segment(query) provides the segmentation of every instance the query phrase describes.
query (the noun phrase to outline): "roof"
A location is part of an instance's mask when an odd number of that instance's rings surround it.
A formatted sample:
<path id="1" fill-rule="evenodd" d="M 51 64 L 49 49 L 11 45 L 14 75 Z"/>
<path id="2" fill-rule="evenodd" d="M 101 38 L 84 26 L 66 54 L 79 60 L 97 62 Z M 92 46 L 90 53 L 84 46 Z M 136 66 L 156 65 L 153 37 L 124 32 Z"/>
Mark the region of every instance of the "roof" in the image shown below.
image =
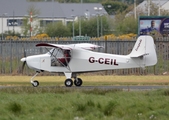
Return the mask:
<path id="1" fill-rule="evenodd" d="M 17 17 L 27 15 L 29 14 L 28 11 L 32 5 L 33 7 L 34 5 L 35 9 L 36 9 L 40 11 L 40 12 L 38 15 L 38 17 L 48 17 L 46 18 L 53 17 L 64 17 L 68 18 L 73 16 L 71 15 L 77 16 L 81 15 L 82 17 L 85 13 L 90 14 L 97 14 L 97 11 L 94 11 L 94 7 L 101 7 L 103 8 L 101 12 L 100 10 L 100 13 L 107 13 L 104 8 L 100 3 L 67 3 L 49 2 L 28 2 L 25 0 L 0 0 L 0 12 L 1 12 L 0 16 L 1 16 L 5 13 L 7 13 L 7 16 L 11 17 L 13 16 Z"/>
<path id="2" fill-rule="evenodd" d="M 72 14 L 74 16 L 81 16 L 79 15 L 84 16 L 85 14 L 89 14 L 87 15 L 91 16 L 95 14 L 96 16 L 97 12 L 97 11 L 94 10 L 94 7 L 98 7 L 98 8 L 102 7 L 103 8 L 101 12 L 100 10 L 100 14 L 104 14 L 104 13 L 108 14 L 107 13 L 104 8 L 100 3 L 81 3 L 83 4 L 79 3 L 60 3 L 61 9 L 62 7 L 63 12 L 65 15 L 66 16 L 70 16 L 71 18 Z"/>
<path id="3" fill-rule="evenodd" d="M 60 8 L 59 3 L 55 2 L 54 3 L 50 2 L 28 2 L 25 0 L 0 0 L 0 10 L 2 14 L 0 15 L 1 17 L 3 13 L 7 13 L 8 16 L 23 16 L 28 14 L 28 11 L 32 5 L 33 6 L 36 7 L 34 8 L 40 11 L 40 14 L 37 16 L 44 16 L 46 17 L 53 16 L 53 14 L 58 16 L 60 17 L 64 17 L 64 15 Z"/>

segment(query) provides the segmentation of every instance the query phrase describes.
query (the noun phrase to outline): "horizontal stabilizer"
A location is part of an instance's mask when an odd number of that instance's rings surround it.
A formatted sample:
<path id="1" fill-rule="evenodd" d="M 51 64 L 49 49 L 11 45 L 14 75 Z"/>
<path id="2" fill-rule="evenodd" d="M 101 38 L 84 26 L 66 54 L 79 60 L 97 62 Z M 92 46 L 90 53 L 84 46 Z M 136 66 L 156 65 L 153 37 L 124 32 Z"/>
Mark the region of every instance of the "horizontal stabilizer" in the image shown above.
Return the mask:
<path id="1" fill-rule="evenodd" d="M 133 55 L 129 56 L 132 58 L 142 57 L 146 55 L 148 55 L 148 53 L 143 54 L 139 55 L 140 54 L 136 55 L 137 54 Z"/>

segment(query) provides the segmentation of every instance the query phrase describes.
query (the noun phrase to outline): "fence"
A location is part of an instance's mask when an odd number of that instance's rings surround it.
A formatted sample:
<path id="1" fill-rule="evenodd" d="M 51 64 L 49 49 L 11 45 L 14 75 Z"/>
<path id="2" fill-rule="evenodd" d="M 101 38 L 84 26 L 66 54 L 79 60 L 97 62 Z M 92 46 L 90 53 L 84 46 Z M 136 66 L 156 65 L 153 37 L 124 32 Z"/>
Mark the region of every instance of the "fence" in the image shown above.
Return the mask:
<path id="1" fill-rule="evenodd" d="M 125 55 L 130 53 L 135 43 L 134 39 L 129 41 L 125 40 L 117 40 L 109 41 L 111 40 L 105 41 L 93 41 L 95 40 L 87 41 L 75 41 L 69 40 L 71 41 L 67 41 L 45 40 L 42 41 L 38 40 L 31 41 L 11 40 L 1 40 L 0 43 L 0 74 L 10 74 L 14 75 L 17 74 L 21 74 L 22 62 L 19 60 L 24 56 L 24 52 L 25 50 L 27 56 L 32 55 L 41 54 L 47 52 L 45 49 L 39 47 L 35 47 L 36 44 L 41 42 L 46 43 L 66 44 L 80 43 L 85 42 L 96 44 L 104 47 L 106 49 L 99 49 L 99 52 L 103 52 L 108 53 Z M 99 72 L 99 74 L 111 74 L 124 75 L 139 74 L 137 75 L 144 74 L 164 74 L 168 73 L 169 69 L 169 41 L 162 38 L 158 39 L 157 37 L 155 40 L 156 48 L 158 59 L 158 63 L 154 66 L 148 67 L 144 70 L 141 68 L 127 69 L 115 70 L 111 70 L 103 72 Z M 27 66 L 24 71 L 24 74 L 29 75 L 31 75 L 35 73 L 32 69 L 31 71 Z"/>

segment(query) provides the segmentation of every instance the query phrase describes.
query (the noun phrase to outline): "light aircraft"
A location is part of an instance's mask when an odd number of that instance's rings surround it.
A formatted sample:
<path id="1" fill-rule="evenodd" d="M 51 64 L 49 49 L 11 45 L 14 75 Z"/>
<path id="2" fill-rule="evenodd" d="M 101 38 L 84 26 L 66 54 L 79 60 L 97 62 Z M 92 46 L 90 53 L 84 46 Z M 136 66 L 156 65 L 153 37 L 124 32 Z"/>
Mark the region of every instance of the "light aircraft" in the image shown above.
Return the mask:
<path id="1" fill-rule="evenodd" d="M 23 69 L 26 63 L 27 63 L 28 67 L 35 70 L 36 74 L 31 78 L 31 82 L 34 87 L 36 87 L 40 84 L 37 80 L 33 80 L 35 76 L 39 73 L 44 71 L 55 72 L 62 72 L 66 76 L 65 85 L 65 86 L 70 87 L 74 84 L 76 86 L 81 86 L 83 81 L 82 80 L 82 79 L 77 77 L 77 73 L 105 70 L 121 69 L 130 68 L 139 68 L 139 67 L 143 68 L 147 66 L 152 66 L 156 64 L 157 62 L 157 58 L 154 41 L 152 37 L 150 36 L 142 36 L 138 37 L 136 42 L 130 54 L 126 55 L 120 55 L 110 54 L 92 51 L 96 48 L 100 48 L 101 46 L 96 45 L 88 43 L 71 44 L 65 45 L 60 44 L 40 43 L 35 46 L 40 47 L 45 47 L 46 49 L 51 48 L 46 54 L 36 55 L 25 57 L 20 60 L 23 62 Z M 74 78 L 74 81 L 71 79 Z"/>

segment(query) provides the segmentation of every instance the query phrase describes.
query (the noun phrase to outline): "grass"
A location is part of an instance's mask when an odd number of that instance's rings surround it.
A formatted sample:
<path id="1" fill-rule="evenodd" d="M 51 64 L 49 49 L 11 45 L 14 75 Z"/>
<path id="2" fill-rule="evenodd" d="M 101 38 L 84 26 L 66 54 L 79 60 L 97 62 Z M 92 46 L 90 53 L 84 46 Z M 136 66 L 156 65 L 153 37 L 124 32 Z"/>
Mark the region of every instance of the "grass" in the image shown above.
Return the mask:
<path id="1" fill-rule="evenodd" d="M 82 78 L 83 82 L 83 86 L 88 85 L 96 86 L 101 85 L 169 85 L 169 77 L 166 75 L 162 75 L 154 76 L 156 75 L 138 76 L 134 75 L 130 76 L 118 76 L 114 75 L 100 76 L 92 76 L 80 75 L 82 76 L 78 76 L 78 77 Z M 32 76 L 7 76 L 3 75 L 5 76 L 0 76 L 0 85 L 11 86 L 17 85 L 22 86 L 22 85 L 26 86 L 30 86 L 30 80 Z M 36 79 L 34 80 L 38 80 L 40 82 L 40 86 L 47 86 L 45 85 L 54 86 L 64 86 L 65 76 L 38 76 L 34 78 Z"/>
<path id="2" fill-rule="evenodd" d="M 39 80 L 41 86 L 58 86 L 56 87 L 37 87 L 39 88 L 27 87 L 32 85 L 29 83 L 31 76 L 0 76 L 0 85 L 11 86 L 22 86 L 20 87 L 13 87 L 0 89 L 0 105 L 1 103 L 0 112 L 0 119 L 5 120 L 33 120 L 31 119 L 39 120 L 44 120 L 48 119 L 53 120 L 57 119 L 62 120 L 112 120 L 149 120 L 168 120 L 169 116 L 169 104 L 168 106 L 169 89 L 165 89 L 146 91 L 123 91 L 119 89 L 108 90 L 96 89 L 92 89 L 88 90 L 72 88 L 58 87 L 64 85 L 65 76 L 37 76 L 36 79 Z M 82 75 L 78 77 L 83 79 L 84 85 L 90 85 L 94 86 L 103 85 L 161 85 L 168 85 L 169 81 L 167 76 L 156 76 L 152 75 L 146 76 L 88 76 Z"/>
<path id="3" fill-rule="evenodd" d="M 48 88 L 42 87 L 44 88 L 22 87 L 15 88 L 8 88 L 0 89 L 1 94 L 0 97 L 0 105 L 1 103 L 0 112 L 0 120 L 32 120 L 32 119 L 39 120 L 57 120 L 55 119 L 64 120 L 132 120 L 168 120 L 169 116 L 169 111 L 168 113 L 169 108 L 168 101 L 169 93 L 169 89 L 163 89 L 148 91 L 132 91 L 112 90 L 106 90 L 92 89 L 88 90 L 63 88 L 64 87 L 58 88 L 59 87 L 52 88 Z"/>
<path id="4" fill-rule="evenodd" d="M 169 89 L 164 89 L 144 91 L 123 91 L 119 89 L 108 90 L 98 89 L 88 89 L 90 90 L 72 88 L 58 87 L 59 86 L 64 86 L 65 76 L 37 76 L 35 79 L 39 80 L 41 86 L 58 86 L 56 87 L 39 87 L 35 88 L 30 85 L 30 80 L 31 76 L 6 76 L 0 75 L 0 85 L 9 86 L 21 86 L 19 87 L 1 88 L 0 91 L 1 95 L 0 96 L 0 120 L 48 120 L 57 120 L 55 119 L 64 120 L 132 120 L 168 120 L 169 116 L 169 107 L 168 103 L 169 95 Z M 152 75 L 142 76 L 88 76 L 82 75 L 78 77 L 83 79 L 84 86 L 88 85 L 92 86 L 107 85 L 168 85 L 169 81 L 168 76 L 156 76 Z"/>

